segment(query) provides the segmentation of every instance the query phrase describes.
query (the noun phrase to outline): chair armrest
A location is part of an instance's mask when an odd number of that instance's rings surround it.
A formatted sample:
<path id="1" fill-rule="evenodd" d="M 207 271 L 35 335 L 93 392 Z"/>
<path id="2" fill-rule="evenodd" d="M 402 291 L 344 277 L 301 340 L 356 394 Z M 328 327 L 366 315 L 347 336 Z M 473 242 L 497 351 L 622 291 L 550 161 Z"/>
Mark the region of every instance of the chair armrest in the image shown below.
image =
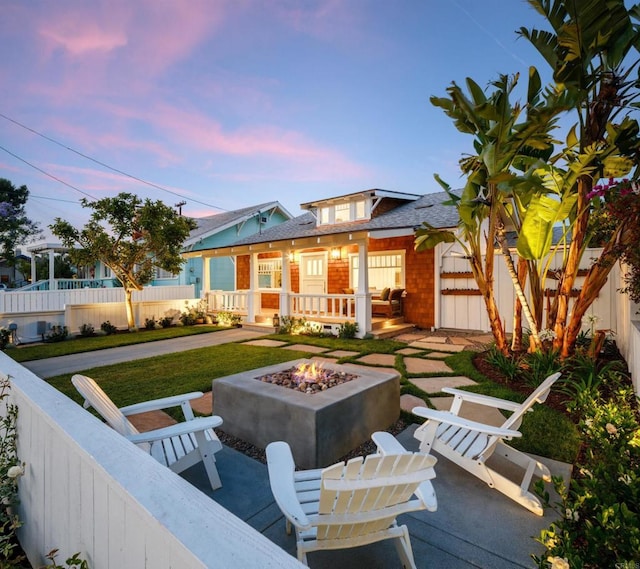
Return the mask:
<path id="1" fill-rule="evenodd" d="M 466 401 L 510 411 L 517 411 L 523 404 L 512 401 L 466 391 L 448 387 L 445 387 L 440 390 L 448 394 L 461 397 L 465 401 Z"/>
<path id="2" fill-rule="evenodd" d="M 218 416 L 212 416 L 210 417 L 200 417 L 192 420 L 179 423 L 166 427 L 133 435 L 125 436 L 128 440 L 136 444 L 155 441 L 177 436 L 183 435 L 215 428 L 221 426 L 223 422 L 222 418 Z"/>
<path id="3" fill-rule="evenodd" d="M 203 392 L 193 392 L 185 394 L 167 397 L 143 402 L 123 407 L 119 409 L 125 416 L 150 411 L 180 406 L 184 402 L 199 398 L 203 396 Z"/>
<path id="4" fill-rule="evenodd" d="M 266 448 L 266 454 L 270 486 L 276 503 L 288 521 L 298 528 L 305 529 L 310 529 L 311 525 L 301 506 L 295 490 L 294 477 L 295 466 L 289 445 L 282 441 L 269 443 Z"/>
<path id="5" fill-rule="evenodd" d="M 507 437 L 520 437 L 523 435 L 519 431 L 497 427 L 469 420 L 458 416 L 448 412 L 434 410 L 424 407 L 415 407 L 412 411 L 414 414 L 427 419 L 483 433 L 490 436 Z"/>
<path id="6" fill-rule="evenodd" d="M 404 446 L 390 433 L 383 431 L 376 431 L 371 436 L 372 441 L 376 444 L 378 452 L 383 455 L 390 454 L 397 454 L 408 453 Z"/>

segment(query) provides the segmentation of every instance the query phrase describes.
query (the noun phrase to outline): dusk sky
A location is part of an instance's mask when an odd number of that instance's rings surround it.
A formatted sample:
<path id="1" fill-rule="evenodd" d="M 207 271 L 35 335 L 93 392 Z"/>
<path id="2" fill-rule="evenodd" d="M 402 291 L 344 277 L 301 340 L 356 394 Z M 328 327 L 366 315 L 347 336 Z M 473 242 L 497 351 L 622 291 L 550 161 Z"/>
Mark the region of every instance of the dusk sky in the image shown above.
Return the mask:
<path id="1" fill-rule="evenodd" d="M 528 65 L 535 65 L 547 76 L 548 70 L 533 47 L 514 33 L 520 27 L 542 27 L 542 18 L 523 0 L 231 0 L 41 0 L 3 0 L 0 22 L 0 86 L 0 176 L 31 190 L 27 213 L 45 229 L 58 216 L 80 227 L 90 213 L 78 205 L 81 197 L 100 198 L 126 191 L 173 205 L 186 200 L 182 213 L 197 217 L 278 199 L 294 216 L 300 214 L 299 203 L 372 188 L 418 193 L 440 191 L 433 177 L 436 172 L 454 187 L 462 185 L 457 162 L 471 147 L 472 138 L 458 133 L 451 120 L 429 102 L 430 95 L 443 96 L 452 81 L 462 85 L 469 76 L 484 88 L 499 75 L 520 72 L 525 86 Z"/>

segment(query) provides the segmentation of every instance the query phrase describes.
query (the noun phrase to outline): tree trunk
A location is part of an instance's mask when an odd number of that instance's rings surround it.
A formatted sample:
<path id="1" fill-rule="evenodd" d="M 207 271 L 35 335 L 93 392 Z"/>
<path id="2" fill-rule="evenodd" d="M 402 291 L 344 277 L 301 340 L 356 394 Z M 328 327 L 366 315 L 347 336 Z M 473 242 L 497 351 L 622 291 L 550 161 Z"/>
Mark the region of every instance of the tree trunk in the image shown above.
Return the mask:
<path id="1" fill-rule="evenodd" d="M 516 294 L 526 318 L 529 324 L 534 345 L 537 349 L 541 349 L 542 345 L 539 337 L 537 325 L 532 314 L 527 300 L 525 296 L 508 247 L 502 223 L 497 232 L 497 239 L 507 266 L 507 269 L 511 277 Z"/>
<path id="2" fill-rule="evenodd" d="M 512 352 L 518 352 L 522 351 L 522 305 L 519 298 L 516 295 L 514 311 L 513 334 L 511 346 Z M 528 264 L 526 260 L 518 256 L 518 270 L 517 272 L 519 285 L 521 288 L 525 286 L 528 270 Z"/>
<path id="3" fill-rule="evenodd" d="M 132 301 L 132 297 L 133 289 L 128 287 L 125 284 L 124 288 L 125 296 L 125 302 L 128 328 L 130 332 L 137 330 L 133 308 Z"/>
<path id="4" fill-rule="evenodd" d="M 582 255 L 586 236 L 589 216 L 588 201 L 586 197 L 587 193 L 591 188 L 591 179 L 584 176 L 578 180 L 577 216 L 574 223 L 569 251 L 562 275 L 560 277 L 556 302 L 557 309 L 555 313 L 554 329 L 555 335 L 552 347 L 557 351 L 562 352 L 565 341 L 566 328 L 568 319 L 570 295 L 577 276 Z"/>
<path id="5" fill-rule="evenodd" d="M 563 359 L 570 356 L 573 352 L 577 338 L 582 327 L 582 319 L 591 305 L 596 299 L 600 291 L 605 284 L 612 269 L 619 256 L 617 252 L 622 244 L 628 244 L 631 238 L 631 232 L 628 225 L 620 227 L 605 246 L 599 258 L 590 268 L 585 278 L 581 291 L 574 304 L 566 331 L 560 354 Z"/>

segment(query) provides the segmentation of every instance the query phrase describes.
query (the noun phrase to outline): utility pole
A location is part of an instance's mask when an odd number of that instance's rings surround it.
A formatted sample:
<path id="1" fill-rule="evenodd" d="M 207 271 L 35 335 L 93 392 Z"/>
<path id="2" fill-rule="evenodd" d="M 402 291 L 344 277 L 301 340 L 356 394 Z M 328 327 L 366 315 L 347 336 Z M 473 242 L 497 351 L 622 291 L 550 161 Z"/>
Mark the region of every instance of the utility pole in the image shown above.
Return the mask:
<path id="1" fill-rule="evenodd" d="M 178 208 L 178 212 L 181 217 L 182 215 L 182 206 L 186 205 L 187 202 L 185 201 L 181 201 L 174 205 Z"/>

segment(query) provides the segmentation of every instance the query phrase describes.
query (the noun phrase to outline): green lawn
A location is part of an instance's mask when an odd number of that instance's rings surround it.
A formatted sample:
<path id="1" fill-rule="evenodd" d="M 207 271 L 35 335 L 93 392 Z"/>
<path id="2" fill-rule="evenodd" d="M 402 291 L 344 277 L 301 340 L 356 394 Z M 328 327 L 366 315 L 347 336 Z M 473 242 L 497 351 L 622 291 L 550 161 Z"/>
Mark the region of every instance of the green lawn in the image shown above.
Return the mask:
<path id="1" fill-rule="evenodd" d="M 178 326 L 149 330 L 141 330 L 137 332 L 121 332 L 111 335 L 98 335 L 91 337 L 75 337 L 61 342 L 49 343 L 39 343 L 15 348 L 11 346 L 4 352 L 16 361 L 22 362 L 110 348 L 134 344 L 150 342 L 172 338 L 214 332 L 225 328 L 211 325 L 199 325 L 197 326 Z"/>
<path id="2" fill-rule="evenodd" d="M 117 405 L 122 406 L 146 400 L 193 391 L 210 391 L 213 379 L 310 355 L 302 349 L 297 351 L 230 343 L 103 367 L 87 369 L 83 373 L 97 380 Z M 523 438 L 512 443 L 522 450 L 562 461 L 573 462 L 578 450 L 577 430 L 567 417 L 540 404 L 533 412 L 527 414 L 522 426 Z M 358 352 L 357 356 L 342 358 L 340 362 L 352 361 L 365 354 L 374 353 L 393 353 L 407 345 L 390 340 L 348 340 L 294 336 L 274 336 L 270 337 L 292 344 L 318 345 L 334 350 L 346 350 Z M 452 375 L 466 375 L 479 383 L 471 389 L 480 393 L 521 401 L 521 395 L 491 381 L 473 368 L 471 352 L 462 352 L 448 357 L 445 361 L 453 370 Z M 428 401 L 430 396 L 412 384 L 407 376 L 402 356 L 397 353 L 394 366 L 401 374 L 401 392 L 414 394 Z M 70 381 L 71 373 L 48 379 L 49 383 L 76 401 L 82 402 Z M 404 416 L 411 421 L 420 421 L 408 413 Z M 205 327 L 188 327 L 183 330 L 197 330 Z M 148 332 L 130 335 L 143 338 Z"/>

